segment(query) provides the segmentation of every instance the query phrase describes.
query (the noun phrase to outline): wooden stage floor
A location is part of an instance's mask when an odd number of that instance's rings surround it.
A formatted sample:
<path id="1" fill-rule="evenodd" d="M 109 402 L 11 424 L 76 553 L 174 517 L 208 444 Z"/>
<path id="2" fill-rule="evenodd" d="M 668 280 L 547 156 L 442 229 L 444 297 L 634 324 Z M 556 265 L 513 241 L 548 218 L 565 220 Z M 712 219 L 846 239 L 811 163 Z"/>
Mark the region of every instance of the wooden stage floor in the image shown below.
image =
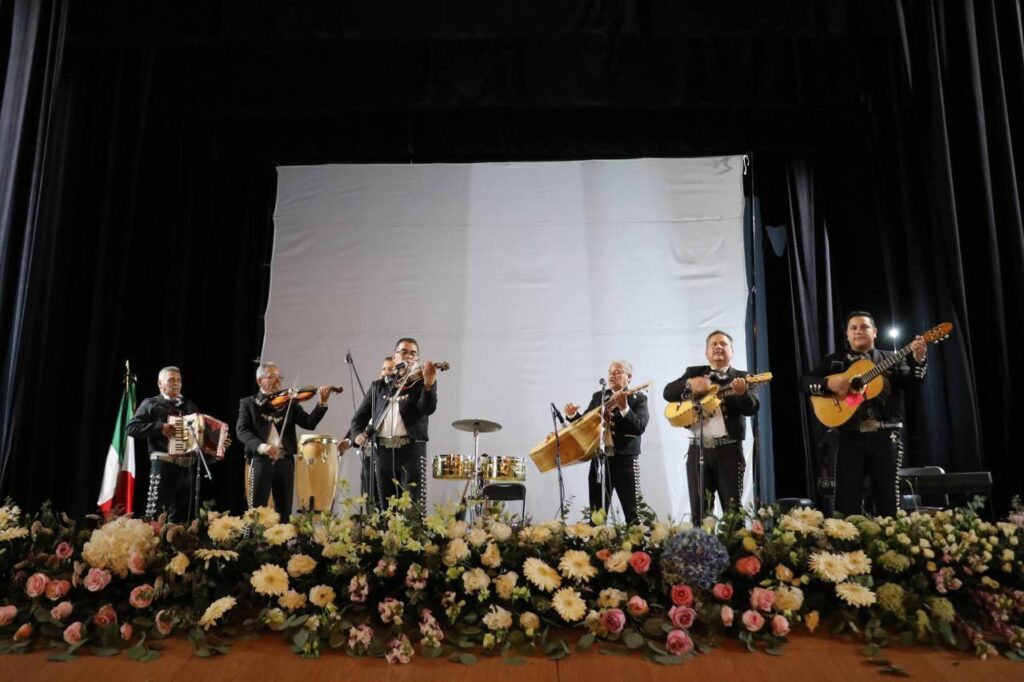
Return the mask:
<path id="1" fill-rule="evenodd" d="M 595 650 L 573 654 L 557 662 L 531 656 L 523 666 L 507 665 L 499 658 L 479 656 L 476 665 L 467 666 L 436 659 L 415 658 L 409 665 L 389 665 L 381 659 L 358 659 L 330 651 L 319 659 L 303 659 L 291 653 L 286 643 L 272 634 L 234 645 L 230 654 L 211 658 L 195 658 L 188 642 L 180 638 L 171 639 L 159 660 L 141 664 L 122 656 L 101 658 L 86 654 L 71 662 L 48 662 L 44 651 L 0 657 L 0 680 L 51 680 L 55 682 L 94 682 L 98 680 L 199 680 L 203 682 L 253 682 L 265 680 L 380 682 L 433 679 L 469 682 L 485 679 L 489 682 L 646 682 L 677 681 L 682 677 L 724 681 L 743 680 L 830 681 L 892 679 L 864 661 L 861 645 L 855 640 L 805 635 L 791 636 L 782 656 L 748 653 L 736 641 L 728 641 L 708 655 L 701 655 L 679 666 L 663 666 L 648 662 L 638 655 L 620 656 L 598 654 Z M 894 646 L 883 650 L 881 656 L 906 669 L 911 678 L 926 681 L 1024 681 L 1024 665 L 1001 657 L 983 661 L 964 653 L 931 648 Z"/>

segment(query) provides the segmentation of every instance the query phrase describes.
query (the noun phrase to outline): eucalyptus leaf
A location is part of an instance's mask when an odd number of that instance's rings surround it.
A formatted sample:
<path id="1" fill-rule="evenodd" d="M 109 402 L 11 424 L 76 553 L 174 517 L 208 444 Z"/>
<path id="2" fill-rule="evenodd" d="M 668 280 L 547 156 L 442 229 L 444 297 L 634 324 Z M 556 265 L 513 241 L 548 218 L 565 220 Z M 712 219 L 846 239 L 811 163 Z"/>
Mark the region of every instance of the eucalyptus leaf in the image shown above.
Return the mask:
<path id="1" fill-rule="evenodd" d="M 677 665 L 683 662 L 684 659 L 682 657 L 670 655 L 658 655 L 653 658 L 653 660 L 660 664 L 665 665 Z"/>
<path id="2" fill-rule="evenodd" d="M 522 657 L 511 657 L 509 658 L 504 658 L 503 661 L 506 665 L 515 666 L 521 666 L 527 664 L 527 659 Z"/>
<path id="3" fill-rule="evenodd" d="M 437 658 L 441 656 L 443 652 L 442 647 L 432 647 L 423 646 L 421 649 L 421 655 L 425 658 Z"/>
<path id="4" fill-rule="evenodd" d="M 472 654 L 464 653 L 459 655 L 459 662 L 465 665 L 473 665 L 477 663 L 477 658 Z"/>
<path id="5" fill-rule="evenodd" d="M 95 646 L 90 648 L 92 654 L 99 657 L 109 657 L 118 655 L 121 651 L 119 649 L 112 647 L 105 647 Z"/>
<path id="6" fill-rule="evenodd" d="M 765 649 L 765 653 L 774 656 L 782 656 L 783 652 L 782 648 L 778 646 L 772 646 Z"/>
<path id="7" fill-rule="evenodd" d="M 635 631 L 628 631 L 623 634 L 622 640 L 626 647 L 630 649 L 637 649 L 643 646 L 645 642 L 644 637 Z"/>
<path id="8" fill-rule="evenodd" d="M 576 651 L 584 651 L 591 647 L 595 640 L 595 635 L 592 633 L 587 633 L 580 638 L 576 645 Z"/>

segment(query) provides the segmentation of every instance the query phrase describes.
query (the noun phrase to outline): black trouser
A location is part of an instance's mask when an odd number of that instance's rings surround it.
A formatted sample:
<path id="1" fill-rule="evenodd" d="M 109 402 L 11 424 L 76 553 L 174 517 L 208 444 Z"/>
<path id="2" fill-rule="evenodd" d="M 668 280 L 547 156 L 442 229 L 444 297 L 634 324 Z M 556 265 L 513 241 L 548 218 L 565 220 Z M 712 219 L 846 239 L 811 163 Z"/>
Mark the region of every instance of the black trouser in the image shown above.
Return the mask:
<path id="1" fill-rule="evenodd" d="M 180 522 L 188 519 L 192 497 L 193 468 L 180 466 L 175 463 L 151 459 L 146 511 L 146 518 L 155 518 L 166 510 L 168 521 Z"/>
<path id="2" fill-rule="evenodd" d="M 627 525 L 632 525 L 637 519 L 637 504 L 640 496 L 639 483 L 639 455 L 614 454 L 606 457 L 604 484 L 605 482 L 604 510 L 610 507 L 612 491 L 614 490 L 623 509 Z M 590 509 L 597 510 L 602 508 L 601 486 L 598 480 L 598 464 L 596 456 L 591 462 L 588 476 Z"/>
<path id="3" fill-rule="evenodd" d="M 272 492 L 274 500 L 274 507 L 280 516 L 282 522 L 287 522 L 292 512 L 294 492 L 294 455 L 285 455 L 274 461 L 268 456 L 258 455 L 251 458 L 250 495 L 253 507 L 266 506 Z"/>
<path id="4" fill-rule="evenodd" d="M 899 432 L 882 430 L 868 433 L 856 431 L 840 431 L 833 469 L 836 484 L 835 509 L 845 515 L 862 513 L 862 494 L 865 473 L 869 474 L 876 515 L 895 516 L 899 494 L 897 474 L 901 459 Z"/>
<path id="5" fill-rule="evenodd" d="M 701 521 L 701 502 L 705 499 L 712 499 L 716 492 L 724 512 L 728 510 L 731 504 L 740 505 L 745 467 L 745 462 L 742 449 L 742 441 L 715 447 L 704 447 L 704 492 L 699 491 L 699 470 L 700 454 L 697 442 L 691 442 L 687 455 L 686 465 L 692 522 L 698 526 Z M 713 512 L 713 506 L 704 509 L 705 516 Z"/>
<path id="6" fill-rule="evenodd" d="M 377 488 L 379 496 L 379 507 L 386 508 L 389 497 L 401 494 L 405 490 L 409 490 L 413 500 L 419 505 L 421 514 L 426 514 L 426 493 L 425 476 L 426 442 L 414 442 L 399 448 L 394 449 L 377 446 L 376 453 Z"/>

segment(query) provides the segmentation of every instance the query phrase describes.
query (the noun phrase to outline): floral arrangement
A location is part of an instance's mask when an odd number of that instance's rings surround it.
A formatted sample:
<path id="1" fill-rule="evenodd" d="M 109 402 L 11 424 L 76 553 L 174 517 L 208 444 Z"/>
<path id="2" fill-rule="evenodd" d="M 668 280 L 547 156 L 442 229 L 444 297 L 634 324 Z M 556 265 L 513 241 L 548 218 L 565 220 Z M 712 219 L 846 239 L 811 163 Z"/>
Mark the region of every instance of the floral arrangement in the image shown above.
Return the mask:
<path id="1" fill-rule="evenodd" d="M 148 661 L 159 656 L 162 639 L 177 633 L 188 637 L 201 657 L 229 651 L 231 636 L 265 629 L 280 632 L 297 655 L 316 656 L 328 648 L 405 664 L 418 655 L 472 664 L 482 652 L 516 665 L 532 654 L 556 659 L 589 647 L 637 651 L 667 666 L 710 651 L 723 637 L 737 637 L 751 650 L 778 654 L 793 627 L 859 632 L 873 655 L 891 639 L 972 649 L 981 658 L 999 652 L 1013 658 L 1024 658 L 1024 564 L 1021 559 L 1024 515 L 991 524 L 968 508 L 876 518 L 827 519 L 814 509 L 796 509 L 781 515 L 771 508 L 707 519 L 699 527 L 645 517 L 647 525 L 608 525 L 600 514 L 571 525 L 553 521 L 515 526 L 500 514 L 482 514 L 470 523 L 460 519 L 457 508 L 445 504 L 423 518 L 407 493 L 378 513 L 357 514 L 361 499 L 347 499 L 339 516 L 308 512 L 283 521 L 272 509 L 256 508 L 239 517 L 207 510 L 189 526 L 119 516 L 91 530 L 47 506 L 29 518 L 10 502 L 0 509 L 0 653 L 25 651 L 41 645 L 54 647 L 53 660 L 69 660 L 84 651 Z"/>

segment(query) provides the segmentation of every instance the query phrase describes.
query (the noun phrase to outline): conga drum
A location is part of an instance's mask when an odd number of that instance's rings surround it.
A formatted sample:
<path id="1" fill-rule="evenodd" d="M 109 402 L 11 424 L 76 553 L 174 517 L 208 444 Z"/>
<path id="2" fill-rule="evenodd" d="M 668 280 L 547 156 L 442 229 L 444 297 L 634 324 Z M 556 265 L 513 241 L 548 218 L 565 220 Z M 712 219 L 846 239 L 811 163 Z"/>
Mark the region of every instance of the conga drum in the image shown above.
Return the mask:
<path id="1" fill-rule="evenodd" d="M 295 464 L 295 493 L 299 508 L 317 511 L 328 511 L 332 508 L 337 488 L 337 483 L 340 453 L 338 447 L 338 440 L 332 436 L 320 434 L 305 434 L 299 437 L 298 448 L 299 452 Z"/>

